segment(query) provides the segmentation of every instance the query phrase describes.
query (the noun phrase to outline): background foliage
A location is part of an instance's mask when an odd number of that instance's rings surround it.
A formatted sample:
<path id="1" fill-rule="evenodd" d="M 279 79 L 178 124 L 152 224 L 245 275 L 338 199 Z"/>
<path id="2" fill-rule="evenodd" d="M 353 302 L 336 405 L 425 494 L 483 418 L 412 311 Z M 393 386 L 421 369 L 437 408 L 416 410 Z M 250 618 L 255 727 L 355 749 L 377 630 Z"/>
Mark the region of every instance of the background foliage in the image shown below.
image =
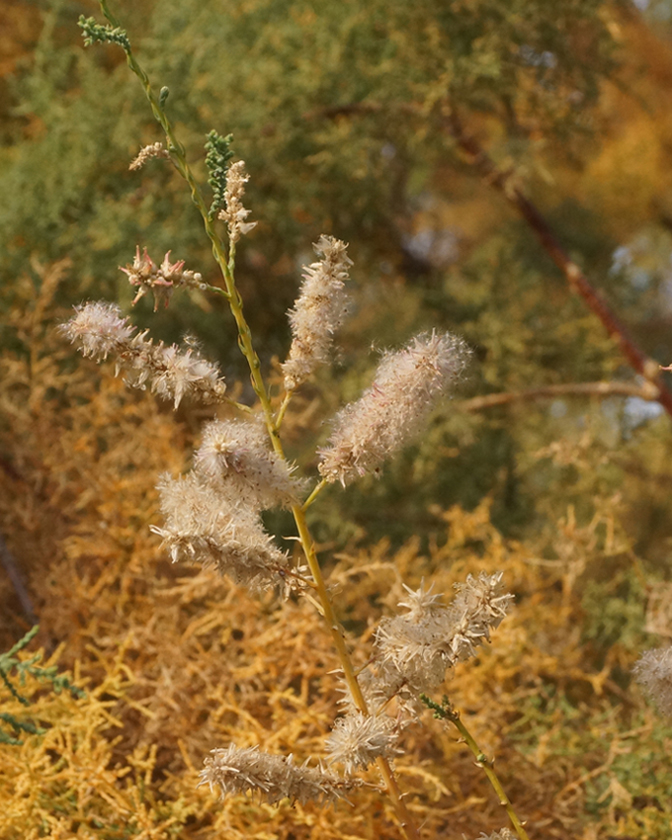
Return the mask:
<path id="1" fill-rule="evenodd" d="M 672 777 L 666 757 L 671 734 L 642 703 L 628 673 L 640 650 L 672 634 L 664 599 L 670 574 L 670 419 L 637 398 L 535 400 L 475 412 L 468 398 L 553 384 L 635 380 L 622 358 L 519 219 L 459 155 L 444 123 L 446 98 L 493 158 L 527 188 L 572 254 L 619 312 L 644 350 L 663 364 L 671 363 L 672 59 L 667 3 L 470 0 L 449 3 L 236 1 L 225 8 L 209 0 L 138 0 L 116 6 L 155 86 L 170 86 L 169 107 L 194 166 L 204 178 L 203 145 L 207 131 L 230 132 L 251 174 L 247 201 L 260 225 L 240 248 L 239 283 L 263 362 L 272 375 L 287 346 L 286 318 L 313 241 L 324 231 L 350 241 L 356 302 L 338 365 L 302 393 L 288 421 L 292 452 L 308 469 L 326 417 L 368 383 L 378 348 L 400 344 L 417 329 L 443 328 L 462 334 L 475 349 L 475 361 L 459 395 L 436 415 L 424 438 L 375 480 L 325 495 L 310 513 L 337 583 L 345 624 L 358 636 L 396 602 L 400 581 L 436 576 L 441 590 L 471 571 L 503 569 L 519 605 L 496 634 L 494 649 L 457 672 L 449 690 L 491 752 L 533 837 L 670 837 Z M 48 661 L 70 672 L 87 697 L 55 696 L 27 682 L 35 723 L 49 732 L 1 749 L 2 837 L 259 837 L 374 837 L 393 831 L 375 793 L 333 813 L 231 800 L 222 805 L 193 784 L 205 753 L 236 735 L 270 750 L 316 754 L 335 711 L 331 653 L 308 604 L 261 603 L 206 573 L 168 565 L 148 527 L 157 520 L 155 476 L 185 468 L 204 413 L 187 407 L 178 416 L 77 359 L 54 334 L 54 325 L 80 299 L 106 297 L 129 307 L 131 293 L 117 267 L 130 261 L 138 243 L 159 259 L 167 249 L 215 283 L 216 271 L 180 179 L 158 160 L 136 174 L 126 168 L 141 145 L 160 139 L 139 87 L 115 48 L 83 49 L 75 21 L 94 3 L 9 1 L 2 7 L 0 82 L 0 310 L 2 314 L 0 398 L 0 529 L 28 584 Z M 398 770 L 430 835 L 469 836 L 500 827 L 501 817 L 468 755 L 435 722 L 413 731 Z M 143 300 L 133 317 L 165 340 L 195 333 L 231 377 L 243 371 L 230 319 L 218 303 L 196 297 L 153 317 Z M 4 651 L 29 629 L 8 579 L 1 582 L 0 632 Z M 267 523 L 279 535 L 288 534 L 288 523 L 279 515 Z M 2 694 L 2 711 L 18 715 L 15 698 Z"/>

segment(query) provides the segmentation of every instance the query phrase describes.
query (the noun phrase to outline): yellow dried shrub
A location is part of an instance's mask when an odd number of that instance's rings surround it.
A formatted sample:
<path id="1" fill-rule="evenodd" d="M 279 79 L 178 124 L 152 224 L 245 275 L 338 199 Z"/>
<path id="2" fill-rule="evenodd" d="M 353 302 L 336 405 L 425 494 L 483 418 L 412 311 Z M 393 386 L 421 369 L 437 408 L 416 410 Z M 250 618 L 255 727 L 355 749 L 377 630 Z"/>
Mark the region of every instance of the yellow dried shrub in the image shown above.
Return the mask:
<path id="1" fill-rule="evenodd" d="M 32 702 L 27 710 L 2 689 L 2 711 L 31 718 L 48 731 L 43 736 L 24 736 L 22 746 L 0 745 L 0 837 L 7 840 L 41 838 L 270 838 L 334 840 L 397 837 L 394 814 L 372 770 L 350 804 L 270 806 L 243 795 L 219 801 L 206 787 L 197 788 L 198 773 L 210 749 L 232 743 L 305 759 L 322 756 L 325 737 L 338 711 L 334 654 L 318 613 L 306 598 L 281 602 L 268 593 L 259 599 L 212 572 L 170 563 L 148 525 L 157 521 L 157 474 L 183 468 L 183 452 L 193 444 L 188 415 L 177 419 L 149 395 L 126 391 L 110 370 L 70 361 L 70 350 L 54 335 L 51 299 L 66 265 L 43 270 L 40 292 L 24 280 L 10 322 L 17 345 L 1 359 L 2 454 L 0 515 L 5 538 L 28 583 L 46 654 L 88 692 L 83 700 L 54 694 L 35 681 L 20 689 Z M 445 593 L 468 575 L 504 569 L 508 588 L 517 595 L 516 607 L 495 633 L 492 647 L 455 669 L 446 689 L 488 755 L 496 755 L 499 776 L 533 838 L 605 838 L 638 815 L 614 762 L 653 739 L 652 718 L 639 719 L 637 739 L 631 737 L 637 705 L 612 679 L 613 668 L 629 669 L 633 655 L 618 645 L 599 668 L 589 647 L 581 644 L 581 574 L 605 553 L 594 536 L 601 522 L 583 531 L 569 520 L 558 536 L 559 560 L 542 562 L 531 549 L 503 538 L 490 522 L 487 503 L 470 512 L 455 508 L 444 513 L 444 542 L 422 555 L 413 541 L 394 553 L 385 543 L 353 549 L 339 556 L 330 578 L 358 665 L 365 664 L 375 623 L 403 597 L 402 582 L 417 587 L 423 577 Z M 505 819 L 479 767 L 451 730 L 425 713 L 422 723 L 407 727 L 395 768 L 424 837 L 471 837 L 501 829 Z M 26 628 L 12 586 L 0 583 L 2 645 L 5 650 Z M 597 816 L 586 808 L 593 779 L 603 780 L 615 805 Z M 657 806 L 640 804 L 639 825 L 655 825 Z"/>

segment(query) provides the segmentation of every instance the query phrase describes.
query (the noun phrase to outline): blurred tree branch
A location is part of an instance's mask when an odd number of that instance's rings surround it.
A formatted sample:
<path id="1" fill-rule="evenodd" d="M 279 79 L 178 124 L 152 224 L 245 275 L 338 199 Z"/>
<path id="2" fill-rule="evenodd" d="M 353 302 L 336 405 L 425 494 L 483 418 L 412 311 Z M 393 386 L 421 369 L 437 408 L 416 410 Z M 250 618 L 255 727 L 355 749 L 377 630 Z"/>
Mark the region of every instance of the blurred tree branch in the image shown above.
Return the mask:
<path id="1" fill-rule="evenodd" d="M 456 111 L 452 108 L 444 123 L 459 148 L 487 184 L 502 194 L 523 218 L 536 236 L 543 248 L 563 273 L 570 285 L 583 299 L 592 312 L 599 318 L 609 335 L 616 338 L 623 354 L 634 369 L 657 390 L 656 399 L 672 417 L 672 394 L 663 381 L 658 363 L 644 353 L 629 334 L 625 326 L 600 294 L 591 284 L 579 266 L 572 260 L 539 210 L 524 193 L 521 186 L 514 181 L 514 172 L 500 170 L 474 137 L 466 132 Z"/>
<path id="2" fill-rule="evenodd" d="M 584 396 L 604 398 L 614 396 L 634 397 L 649 401 L 659 401 L 657 387 L 650 382 L 646 382 L 643 386 L 639 386 L 617 382 L 587 382 L 545 386 L 514 392 L 496 393 L 461 401 L 457 405 L 461 410 L 473 412 L 508 404 L 538 399 L 555 398 L 569 396 Z"/>

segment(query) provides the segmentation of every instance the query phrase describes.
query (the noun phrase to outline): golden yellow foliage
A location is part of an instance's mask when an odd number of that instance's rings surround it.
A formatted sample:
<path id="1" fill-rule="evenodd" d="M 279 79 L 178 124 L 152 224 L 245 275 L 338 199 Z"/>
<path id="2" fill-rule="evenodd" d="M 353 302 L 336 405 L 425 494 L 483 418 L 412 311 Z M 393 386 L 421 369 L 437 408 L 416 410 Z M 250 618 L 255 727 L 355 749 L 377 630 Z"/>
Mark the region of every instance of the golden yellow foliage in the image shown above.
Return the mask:
<path id="1" fill-rule="evenodd" d="M 85 362 L 74 368 L 52 325 L 49 302 L 66 265 L 42 271 L 41 291 L 35 294 L 26 280 L 10 320 L 19 348 L 1 359 L 2 531 L 29 581 L 43 646 L 88 694 L 79 701 L 29 682 L 21 690 L 33 703 L 27 710 L 2 690 L 2 711 L 28 716 L 48 731 L 44 736 L 25 736 L 23 746 L 0 745 L 0 836 L 4 838 L 260 838 L 372 838 L 397 836 L 394 815 L 373 771 L 352 802 L 327 809 L 284 802 L 275 808 L 238 795 L 221 802 L 197 781 L 203 760 L 214 747 L 259 745 L 265 751 L 317 759 L 338 709 L 334 654 L 319 615 L 308 600 L 257 599 L 212 572 L 170 565 L 148 527 L 157 517 L 156 477 L 162 471 L 179 472 L 192 437 L 186 415 L 178 421 L 147 395 L 127 392 L 109 369 L 94 372 Z M 454 671 L 446 690 L 486 753 L 496 756 L 499 776 L 532 838 L 607 838 L 640 814 L 640 825 L 664 812 L 661 804 L 635 797 L 614 764 L 652 738 L 653 721 L 637 713 L 638 699 L 626 693 L 612 674 L 629 669 L 633 655 L 616 644 L 601 664 L 581 638 L 581 589 L 587 568 L 622 557 L 625 545 L 613 536 L 614 518 L 607 510 L 582 529 L 569 517 L 557 534 L 555 559 L 541 558 L 533 549 L 503 538 L 490 521 L 488 503 L 470 512 L 455 508 L 443 513 L 445 540 L 423 555 L 414 541 L 393 553 L 385 543 L 351 550 L 338 557 L 329 580 L 358 663 L 366 663 L 374 624 L 403 597 L 402 582 L 417 587 L 423 578 L 445 594 L 468 574 L 504 570 L 507 587 L 518 598 L 515 610 L 494 633 L 492 647 Z M 505 817 L 473 758 L 451 731 L 428 714 L 404 732 L 404 751 L 394 766 L 425 837 L 471 837 L 503 827 Z M 15 641 L 23 623 L 7 581 L 0 585 L 3 648 Z M 596 819 L 586 808 L 597 779 L 608 807 Z M 605 525 L 613 539 L 599 537 Z"/>

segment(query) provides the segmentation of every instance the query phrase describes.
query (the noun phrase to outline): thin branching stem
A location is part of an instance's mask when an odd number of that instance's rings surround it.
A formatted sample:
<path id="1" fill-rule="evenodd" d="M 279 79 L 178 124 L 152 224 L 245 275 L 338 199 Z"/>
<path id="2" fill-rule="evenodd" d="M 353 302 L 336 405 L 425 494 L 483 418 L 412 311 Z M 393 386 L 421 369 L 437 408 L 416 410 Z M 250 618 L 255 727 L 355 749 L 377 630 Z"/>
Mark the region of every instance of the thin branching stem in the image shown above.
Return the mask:
<path id="1" fill-rule="evenodd" d="M 322 479 L 315 487 L 307 498 L 304 502 L 302 506 L 304 512 L 313 504 L 319 494 L 328 483 L 326 479 Z"/>
<path id="2" fill-rule="evenodd" d="M 493 788 L 500 803 L 505 809 L 510 820 L 520 840 L 530 840 L 529 836 L 526 831 L 502 785 L 494 769 L 494 761 L 488 758 L 480 748 L 475 739 L 463 721 L 459 712 L 452 707 L 446 696 L 441 704 L 437 703 L 422 693 L 420 698 L 428 708 L 432 710 L 436 718 L 449 721 L 456 727 L 461 736 L 462 740 L 466 743 L 476 760 L 477 765 L 481 767 Z"/>
<path id="3" fill-rule="evenodd" d="M 284 397 L 281 405 L 276 415 L 275 422 L 278 429 L 280 428 L 284 418 L 285 414 L 290 402 L 292 395 L 293 391 L 287 391 Z"/>

